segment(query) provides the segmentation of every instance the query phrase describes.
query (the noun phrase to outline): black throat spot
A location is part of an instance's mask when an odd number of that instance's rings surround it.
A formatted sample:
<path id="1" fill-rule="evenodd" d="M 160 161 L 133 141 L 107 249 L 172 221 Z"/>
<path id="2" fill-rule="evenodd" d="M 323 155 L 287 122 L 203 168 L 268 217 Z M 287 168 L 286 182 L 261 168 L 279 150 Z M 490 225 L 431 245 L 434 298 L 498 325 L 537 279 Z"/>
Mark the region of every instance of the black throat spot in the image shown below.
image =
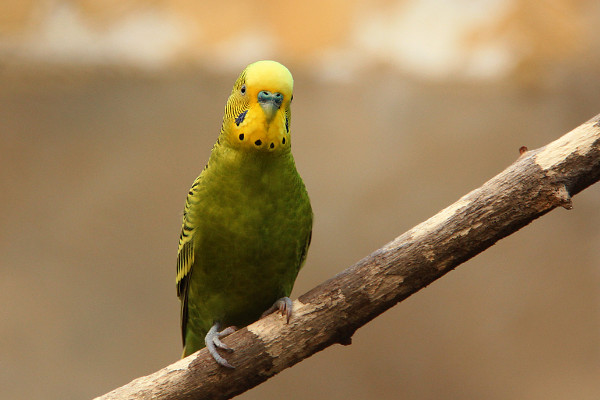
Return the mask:
<path id="1" fill-rule="evenodd" d="M 238 126 L 243 122 L 246 115 L 248 111 L 248 109 L 237 116 L 235 120 L 236 125 Z"/>

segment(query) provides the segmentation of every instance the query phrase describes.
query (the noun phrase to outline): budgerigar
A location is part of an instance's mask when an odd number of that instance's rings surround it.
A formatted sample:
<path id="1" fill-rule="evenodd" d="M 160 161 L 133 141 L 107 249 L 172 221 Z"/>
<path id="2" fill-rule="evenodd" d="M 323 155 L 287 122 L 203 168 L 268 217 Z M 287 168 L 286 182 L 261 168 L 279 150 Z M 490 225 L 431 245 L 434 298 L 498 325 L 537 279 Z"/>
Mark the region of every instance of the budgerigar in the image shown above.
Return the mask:
<path id="1" fill-rule="evenodd" d="M 237 79 L 226 105 L 221 131 L 206 166 L 191 187 L 186 200 L 177 259 L 177 294 L 181 301 L 181 326 L 184 349 L 184 357 L 206 346 L 215 360 L 225 367 L 233 367 L 216 349 L 231 351 L 220 338 L 259 319 L 263 313 L 278 309 L 290 319 L 292 304 L 289 296 L 298 273 L 305 260 L 311 238 L 313 214 L 305 186 L 296 169 L 291 150 L 291 103 L 293 96 L 293 78 L 288 69 L 275 61 L 259 61 L 247 66 Z"/>

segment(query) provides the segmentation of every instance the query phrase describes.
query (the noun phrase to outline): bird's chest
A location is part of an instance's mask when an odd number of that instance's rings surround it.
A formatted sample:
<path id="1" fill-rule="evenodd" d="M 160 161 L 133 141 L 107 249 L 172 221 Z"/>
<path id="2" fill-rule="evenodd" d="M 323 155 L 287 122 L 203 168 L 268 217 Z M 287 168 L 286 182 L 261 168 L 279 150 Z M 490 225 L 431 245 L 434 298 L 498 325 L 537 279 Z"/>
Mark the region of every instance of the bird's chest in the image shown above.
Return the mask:
<path id="1" fill-rule="evenodd" d="M 255 319 L 278 298 L 289 295 L 298 272 L 310 230 L 311 210 L 304 187 L 294 167 L 284 165 L 280 168 L 254 171 L 229 168 L 223 170 L 208 171 L 201 194 L 195 201 L 194 211 L 198 214 L 193 218 L 197 223 L 194 236 L 194 263 L 189 291 L 201 306 L 213 319 L 219 319 L 232 324 L 246 324 Z"/>
<path id="2" fill-rule="evenodd" d="M 297 255 L 300 241 L 298 229 L 294 229 L 297 214 L 302 213 L 301 206 L 296 199 L 300 197 L 292 175 L 269 170 L 267 171 L 239 171 L 233 174 L 223 174 L 217 184 L 204 194 L 205 199 L 199 199 L 202 206 L 198 220 L 200 225 L 197 236 L 199 255 L 207 263 L 219 263 L 214 267 L 232 274 L 248 273 L 255 274 L 271 269 L 270 274 L 293 262 Z"/>

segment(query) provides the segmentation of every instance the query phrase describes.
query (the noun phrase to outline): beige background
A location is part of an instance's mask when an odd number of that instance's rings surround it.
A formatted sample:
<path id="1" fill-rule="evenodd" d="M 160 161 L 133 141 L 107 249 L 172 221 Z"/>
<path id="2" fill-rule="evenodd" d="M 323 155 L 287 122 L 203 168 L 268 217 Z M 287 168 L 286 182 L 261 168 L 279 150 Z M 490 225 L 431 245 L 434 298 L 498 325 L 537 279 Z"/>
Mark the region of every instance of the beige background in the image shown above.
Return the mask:
<path id="1" fill-rule="evenodd" d="M 296 6 L 227 1 L 210 6 L 194 2 L 137 2 L 51 1 L 39 2 L 7 1 L 0 3 L 0 384 L 0 398 L 89 399 L 174 362 L 180 354 L 179 304 L 175 294 L 175 260 L 181 213 L 188 188 L 205 163 L 218 132 L 226 98 L 241 68 L 259 58 L 275 58 L 287 65 L 296 78 L 292 131 L 295 158 L 310 193 L 316 217 L 312 249 L 292 295 L 297 297 L 472 190 L 517 159 L 519 146 L 540 147 L 600 112 L 599 7 L 592 1 L 549 1 L 537 7 L 521 1 L 485 1 L 476 14 L 466 2 L 456 0 L 443 7 L 432 1 L 306 2 Z M 600 190 L 597 184 L 574 198 L 574 210 L 556 210 L 504 240 L 357 331 L 352 346 L 329 348 L 242 395 L 240 399 L 598 399 L 600 392 Z"/>

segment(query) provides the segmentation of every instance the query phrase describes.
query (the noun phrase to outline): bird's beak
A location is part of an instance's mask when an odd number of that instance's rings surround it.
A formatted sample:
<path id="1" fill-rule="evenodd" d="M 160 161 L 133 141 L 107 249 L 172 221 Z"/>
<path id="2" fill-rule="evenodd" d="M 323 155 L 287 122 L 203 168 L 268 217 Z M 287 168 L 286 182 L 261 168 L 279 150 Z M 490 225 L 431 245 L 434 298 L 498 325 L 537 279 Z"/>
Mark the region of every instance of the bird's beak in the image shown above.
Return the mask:
<path id="1" fill-rule="evenodd" d="M 269 122 L 273 119 L 280 107 L 283 101 L 283 95 L 278 92 L 273 93 L 269 91 L 264 90 L 258 93 L 258 102 L 263 110 L 266 116 L 267 122 Z"/>

